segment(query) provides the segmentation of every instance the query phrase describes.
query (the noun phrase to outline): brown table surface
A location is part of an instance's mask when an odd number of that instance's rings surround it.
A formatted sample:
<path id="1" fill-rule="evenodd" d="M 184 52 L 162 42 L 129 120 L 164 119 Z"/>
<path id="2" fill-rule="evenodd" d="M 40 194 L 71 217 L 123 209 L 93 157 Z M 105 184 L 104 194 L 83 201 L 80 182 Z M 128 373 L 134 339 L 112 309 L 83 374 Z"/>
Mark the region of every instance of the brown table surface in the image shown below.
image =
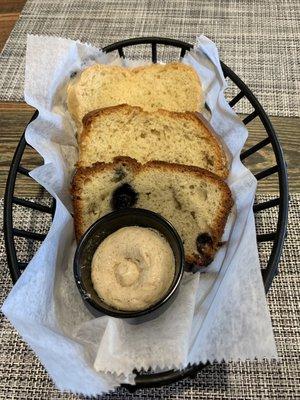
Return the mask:
<path id="1" fill-rule="evenodd" d="M 0 197 L 4 196 L 7 175 L 14 152 L 21 135 L 34 110 L 29 106 L 24 103 L 12 103 L 0 102 L 0 145 L 1 149 L 0 154 Z M 300 165 L 300 118 L 280 117 L 270 117 L 281 144 L 284 151 L 285 158 L 288 166 L 290 191 L 295 192 L 300 191 L 300 182 L 298 178 L 298 174 Z M 0 49 L 1 51 L 25 3 L 25 0 L 0 0 Z M 270 145 L 269 145 L 247 159 L 247 165 L 254 173 L 275 165 L 275 156 Z M 30 179 L 25 177 L 17 180 L 16 190 L 15 194 L 19 196 L 34 196 L 42 194 L 42 189 Z M 245 149 L 266 137 L 264 129 L 260 122 L 257 118 L 247 126 L 250 134 Z M 275 174 L 270 177 L 260 182 L 258 188 L 258 192 L 263 192 L 276 193 L 278 189 L 277 180 L 277 175 Z M 42 163 L 41 157 L 33 150 L 28 149 L 24 155 L 22 162 L 23 165 L 30 169 Z"/>

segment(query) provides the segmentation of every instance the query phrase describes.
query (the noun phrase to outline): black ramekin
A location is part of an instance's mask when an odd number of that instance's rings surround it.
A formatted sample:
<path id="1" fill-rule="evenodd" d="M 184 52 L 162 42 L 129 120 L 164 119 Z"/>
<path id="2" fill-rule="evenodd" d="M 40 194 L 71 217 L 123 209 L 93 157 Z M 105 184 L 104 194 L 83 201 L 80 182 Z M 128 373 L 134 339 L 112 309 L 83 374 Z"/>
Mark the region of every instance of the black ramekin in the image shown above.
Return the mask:
<path id="1" fill-rule="evenodd" d="M 165 219 L 159 215 L 151 211 L 137 208 L 127 208 L 106 215 L 95 222 L 85 233 L 82 237 L 77 247 L 74 259 L 74 274 L 77 285 L 85 305 L 95 317 L 106 315 L 113 317 L 126 319 L 130 323 L 136 324 L 156 318 L 164 312 L 174 300 L 178 292 L 180 283 L 184 269 L 184 250 L 181 238 L 171 224 Z M 175 273 L 173 281 L 168 291 L 163 298 L 146 309 L 138 311 L 124 311 L 116 309 L 108 305 L 99 297 L 94 289 L 91 279 L 91 265 L 93 256 L 100 243 L 108 236 L 119 229 L 128 226 L 137 226 L 151 228 L 155 229 L 163 235 L 169 243 L 174 254 L 175 262 Z"/>

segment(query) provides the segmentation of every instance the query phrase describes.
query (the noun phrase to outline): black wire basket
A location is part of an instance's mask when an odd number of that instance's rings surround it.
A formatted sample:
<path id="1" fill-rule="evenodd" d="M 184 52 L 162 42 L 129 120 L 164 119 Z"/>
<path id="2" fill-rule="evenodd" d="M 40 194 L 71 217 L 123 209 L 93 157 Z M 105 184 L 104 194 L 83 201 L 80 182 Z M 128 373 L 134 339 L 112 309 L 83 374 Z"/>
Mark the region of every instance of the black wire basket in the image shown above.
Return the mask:
<path id="1" fill-rule="evenodd" d="M 280 257 L 286 233 L 288 212 L 288 183 L 286 166 L 281 148 L 272 125 L 266 113 L 256 98 L 246 85 L 231 69 L 221 62 L 222 69 L 225 77 L 231 80 L 238 89 L 238 94 L 228 102 L 232 108 L 243 99 L 250 103 L 254 111 L 244 118 L 243 123 L 246 125 L 256 118 L 260 119 L 264 127 L 266 137 L 258 143 L 244 151 L 240 156 L 242 161 L 267 145 L 271 144 L 276 160 L 276 164 L 255 174 L 255 178 L 259 181 L 273 174 L 278 174 L 278 197 L 268 201 L 254 205 L 253 210 L 257 213 L 275 207 L 278 213 L 277 220 L 277 225 L 272 232 L 257 235 L 257 242 L 268 242 L 272 244 L 268 260 L 267 267 L 262 270 L 262 276 L 266 292 L 268 291 L 277 272 Z M 19 198 L 14 195 L 16 181 L 20 173 L 29 177 L 29 171 L 21 162 L 25 150 L 28 145 L 25 140 L 25 134 L 23 133 L 14 155 L 8 176 L 4 202 L 4 232 L 8 263 L 12 280 L 14 284 L 28 264 L 18 260 L 16 250 L 15 237 L 21 237 L 33 241 L 43 241 L 46 235 L 15 228 L 13 222 L 13 204 L 54 216 L 55 210 L 55 202 L 53 198 L 51 206 L 47 206 L 31 201 Z M 125 58 L 124 48 L 139 45 L 149 45 L 151 50 L 151 59 L 153 63 L 157 63 L 159 45 L 168 46 L 178 50 L 178 58 L 182 58 L 186 52 L 194 48 L 191 44 L 181 41 L 172 39 L 155 37 L 129 39 L 112 44 L 103 48 L 106 53 L 117 51 L 120 57 Z M 124 385 L 128 390 L 133 391 L 139 388 L 156 387 L 172 383 L 189 376 L 194 378 L 198 371 L 207 365 L 200 364 L 198 365 L 191 365 L 181 371 L 177 370 L 171 370 L 158 373 L 144 372 L 138 372 L 135 381 L 135 385 Z M 37 117 L 38 113 L 36 110 L 30 122 Z"/>

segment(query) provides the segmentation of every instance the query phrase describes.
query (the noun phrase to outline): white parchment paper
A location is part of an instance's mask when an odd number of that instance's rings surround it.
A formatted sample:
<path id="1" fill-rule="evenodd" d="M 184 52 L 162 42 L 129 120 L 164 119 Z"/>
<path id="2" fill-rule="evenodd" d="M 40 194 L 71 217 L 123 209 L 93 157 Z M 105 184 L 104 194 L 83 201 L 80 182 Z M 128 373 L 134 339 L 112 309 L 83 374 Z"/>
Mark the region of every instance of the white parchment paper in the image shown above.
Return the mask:
<path id="1" fill-rule="evenodd" d="M 69 188 L 77 156 L 77 147 L 74 124 L 66 109 L 66 87 L 71 75 L 96 62 L 108 64 L 120 64 L 124 63 L 118 56 L 108 55 L 89 45 L 62 38 L 29 35 L 27 43 L 25 87 L 25 98 L 28 103 L 39 110 L 39 117 L 29 125 L 26 131 L 26 140 L 44 157 L 44 165 L 31 172 L 31 176 L 48 190 L 57 200 L 56 212 L 52 226 L 44 242 L 10 293 L 2 308 L 3 312 L 36 353 L 59 388 L 87 395 L 95 395 L 111 390 L 123 382 L 134 382 L 133 369 L 152 367 L 155 371 L 170 368 L 184 368 L 187 364 L 210 361 L 276 358 L 277 354 L 260 272 L 252 207 L 256 188 L 256 179 L 240 162 L 239 155 L 247 136 L 247 131 L 225 100 L 223 93 L 226 85 L 221 69 L 216 46 L 204 36 L 199 37 L 195 48 L 182 61 L 193 66 L 199 74 L 205 91 L 206 101 L 212 111 L 211 124 L 230 150 L 232 162 L 228 183 L 236 202 L 226 227 L 223 239 L 227 241 L 205 273 L 185 276 L 177 299 L 165 313 L 155 320 L 136 326 L 108 317 L 95 318 L 86 310 L 74 282 L 72 264 L 76 246 L 75 242 Z"/>

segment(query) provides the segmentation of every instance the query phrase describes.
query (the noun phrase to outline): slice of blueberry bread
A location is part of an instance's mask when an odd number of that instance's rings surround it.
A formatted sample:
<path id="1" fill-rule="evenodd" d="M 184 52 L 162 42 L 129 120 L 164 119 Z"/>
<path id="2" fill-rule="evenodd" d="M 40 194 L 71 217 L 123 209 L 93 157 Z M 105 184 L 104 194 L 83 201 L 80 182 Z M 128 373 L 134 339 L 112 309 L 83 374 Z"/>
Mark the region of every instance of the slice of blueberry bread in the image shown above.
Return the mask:
<path id="1" fill-rule="evenodd" d="M 82 119 L 88 112 L 102 108 L 126 103 L 135 106 L 141 106 L 144 110 L 153 111 L 159 109 L 163 109 L 180 112 L 189 111 L 201 111 L 204 106 L 204 96 L 201 83 L 197 74 L 193 67 L 179 62 L 164 64 L 154 64 L 133 68 L 100 64 L 95 64 L 87 68 L 70 81 L 67 90 L 67 103 L 69 111 L 78 126 L 80 126 Z"/>
<path id="2" fill-rule="evenodd" d="M 208 122 L 204 123 L 203 118 L 195 113 L 189 112 L 180 113 L 164 110 L 149 112 L 145 111 L 141 108 L 124 104 L 93 111 L 83 118 L 83 129 L 79 145 L 79 154 L 78 167 L 84 167 L 89 166 L 96 162 L 111 162 L 115 157 L 128 156 L 142 163 L 154 160 L 173 162 L 180 164 L 197 166 L 208 170 L 225 179 L 228 175 L 228 162 L 224 149 L 214 133 L 212 127 L 208 127 Z"/>
<path id="3" fill-rule="evenodd" d="M 128 207 L 138 207 L 148 209 L 160 214 L 173 224 L 183 240 L 187 262 L 196 264 L 200 266 L 210 264 L 219 246 L 229 212 L 232 205 L 232 199 L 230 190 L 225 182 L 220 178 L 206 170 L 196 167 L 191 167 L 158 161 L 152 161 L 142 165 L 133 159 L 125 157 L 117 158 L 111 163 L 96 163 L 92 166 L 78 169 L 73 179 L 72 189 L 76 238 L 79 239 L 89 226 L 99 218 L 112 211 Z"/>

